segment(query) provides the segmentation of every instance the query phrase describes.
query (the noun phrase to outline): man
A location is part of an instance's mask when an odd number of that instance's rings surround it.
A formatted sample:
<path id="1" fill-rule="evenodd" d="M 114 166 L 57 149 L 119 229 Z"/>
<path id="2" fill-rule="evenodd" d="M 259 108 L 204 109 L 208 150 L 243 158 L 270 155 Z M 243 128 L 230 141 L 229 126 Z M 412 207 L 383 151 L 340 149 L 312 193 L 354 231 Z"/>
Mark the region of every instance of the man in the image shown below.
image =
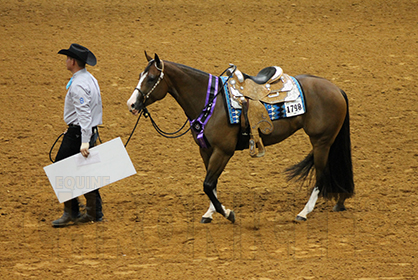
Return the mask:
<path id="1" fill-rule="evenodd" d="M 89 153 L 89 148 L 93 147 L 98 136 L 97 125 L 102 124 L 102 104 L 99 85 L 97 81 L 85 68 L 86 64 L 93 66 L 96 65 L 97 60 L 93 53 L 86 48 L 78 44 L 71 44 L 70 48 L 61 50 L 57 53 L 66 55 L 66 67 L 73 75 L 67 86 L 67 91 L 64 108 L 64 120 L 68 126 L 68 130 L 65 133 L 60 147 L 56 157 L 56 162 L 80 152 L 84 157 L 88 157 Z M 84 195 L 86 199 L 86 213 L 83 215 L 80 214 L 78 197 L 64 203 L 64 212 L 62 217 L 52 222 L 52 227 L 63 227 L 73 223 L 77 224 L 82 223 L 102 221 L 103 217 L 102 208 L 102 201 L 99 191 L 95 190 Z"/>

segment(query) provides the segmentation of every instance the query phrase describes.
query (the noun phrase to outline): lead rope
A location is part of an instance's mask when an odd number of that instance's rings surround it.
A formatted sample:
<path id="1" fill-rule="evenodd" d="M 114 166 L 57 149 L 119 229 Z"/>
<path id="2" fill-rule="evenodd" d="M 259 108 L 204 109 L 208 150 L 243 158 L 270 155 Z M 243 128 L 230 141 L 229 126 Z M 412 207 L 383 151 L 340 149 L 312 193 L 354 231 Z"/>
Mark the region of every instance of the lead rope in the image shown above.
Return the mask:
<path id="1" fill-rule="evenodd" d="M 59 140 L 65 133 L 66 132 L 62 133 L 57 137 L 57 138 L 51 147 L 49 153 L 49 158 L 52 163 L 56 163 L 55 162 L 52 158 L 52 152 L 56 144 Z M 98 130 L 97 128 L 97 132 L 98 138 L 100 143 L 102 144 L 102 139 L 101 141 L 100 135 Z"/>
<path id="2" fill-rule="evenodd" d="M 126 147 L 128 144 L 134 132 L 135 131 L 141 116 L 144 114 L 146 117 L 148 113 L 148 112 L 145 107 L 141 112 L 140 115 L 139 115 L 135 125 L 127 141 L 124 146 L 126 149 Z"/>
<path id="3" fill-rule="evenodd" d="M 49 158 L 52 163 L 56 162 L 52 159 L 52 151 L 54 147 L 58 141 L 64 134 L 65 133 L 61 133 L 55 141 L 52 146 L 49 152 Z"/>

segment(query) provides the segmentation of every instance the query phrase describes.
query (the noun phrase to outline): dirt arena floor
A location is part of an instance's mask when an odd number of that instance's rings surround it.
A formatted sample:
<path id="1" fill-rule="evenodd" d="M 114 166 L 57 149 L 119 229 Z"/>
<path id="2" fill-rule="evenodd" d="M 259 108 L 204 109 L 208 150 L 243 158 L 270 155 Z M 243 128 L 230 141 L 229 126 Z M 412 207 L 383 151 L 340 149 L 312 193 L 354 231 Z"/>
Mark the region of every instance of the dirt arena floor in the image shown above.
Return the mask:
<path id="1" fill-rule="evenodd" d="M 161 0 L 92 0 L 88 1 L 2 0 L 0 4 L 0 150 L 0 279 L 354 279 L 418 279 L 418 172 L 417 129 L 418 1 L 346 0 L 223 1 Z M 56 53 L 75 42 L 88 46 L 98 58 L 98 65 L 87 68 L 98 80 L 101 87 L 104 112 L 101 140 L 105 142 L 120 136 L 125 143 L 137 119 L 127 111 L 126 104 L 146 63 L 143 52 L 158 53 L 160 58 L 176 62 L 219 75 L 233 62 L 243 71 L 253 75 L 266 66 L 279 65 L 290 75 L 309 73 L 327 78 L 346 91 L 350 101 L 352 142 L 356 195 L 346 203 L 348 212 L 332 213 L 333 202 L 320 199 L 315 210 L 303 224 L 293 220 L 309 198 L 309 189 L 287 182 L 283 173 L 285 168 L 300 161 L 311 150 L 307 136 L 301 131 L 280 144 L 267 147 L 267 154 L 259 159 L 250 158 L 248 150 L 235 153 L 219 181 L 218 194 L 224 205 L 236 211 L 237 221 L 233 224 L 217 214 L 211 224 L 200 224 L 200 218 L 210 204 L 203 192 L 204 167 L 190 133 L 178 139 L 166 139 L 157 134 L 148 119 L 142 119 L 127 149 L 138 174 L 102 188 L 106 222 L 58 229 L 51 227 L 51 221 L 61 216 L 63 207 L 58 201 L 42 167 L 51 164 L 47 153 L 58 135 L 66 129 L 63 117 L 65 86 L 72 74 L 65 67 L 65 57 Z M 186 121 L 184 113 L 170 96 L 148 108 L 162 129 L 174 131 Z"/>

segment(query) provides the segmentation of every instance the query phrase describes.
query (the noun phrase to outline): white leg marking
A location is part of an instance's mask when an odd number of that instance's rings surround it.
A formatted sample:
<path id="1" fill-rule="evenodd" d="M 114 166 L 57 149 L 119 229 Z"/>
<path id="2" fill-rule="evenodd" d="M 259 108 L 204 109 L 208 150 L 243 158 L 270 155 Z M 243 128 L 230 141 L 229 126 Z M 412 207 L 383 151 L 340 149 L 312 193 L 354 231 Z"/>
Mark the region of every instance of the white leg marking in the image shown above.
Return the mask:
<path id="1" fill-rule="evenodd" d="M 206 213 L 201 217 L 206 218 L 212 219 L 212 215 L 216 212 L 216 210 L 212 202 L 210 202 L 210 204 L 209 208 Z"/>
<path id="2" fill-rule="evenodd" d="M 201 217 L 204 218 L 208 218 L 212 219 L 212 215 L 217 212 L 216 211 L 216 210 L 212 202 L 210 202 L 210 204 L 209 208 L 206 213 Z M 225 207 L 222 205 L 223 210 L 224 210 L 226 214 L 227 212 L 227 214 L 226 218 L 227 217 L 229 216 L 229 212 L 231 211 L 227 211 Z M 217 194 L 216 189 L 212 191 L 214 192 L 214 193 L 217 198 Z"/>
<path id="3" fill-rule="evenodd" d="M 314 208 L 319 194 L 319 189 L 316 187 L 315 187 L 307 203 L 304 208 L 298 215 L 298 216 L 306 219 L 308 214 L 313 211 Z"/>

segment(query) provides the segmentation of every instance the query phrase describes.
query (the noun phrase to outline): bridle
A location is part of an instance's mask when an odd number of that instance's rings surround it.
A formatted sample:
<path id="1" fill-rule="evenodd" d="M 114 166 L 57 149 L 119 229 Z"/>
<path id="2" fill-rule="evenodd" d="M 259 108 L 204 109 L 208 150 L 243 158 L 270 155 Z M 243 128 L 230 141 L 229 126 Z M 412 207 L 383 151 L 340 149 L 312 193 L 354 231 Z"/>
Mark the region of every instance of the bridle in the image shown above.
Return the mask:
<path id="1" fill-rule="evenodd" d="M 137 90 L 141 96 L 143 100 L 142 102 L 144 105 L 146 101 L 150 96 L 151 94 L 159 84 L 164 77 L 164 62 L 161 60 L 162 67 L 160 68 L 158 67 L 156 62 L 154 61 L 156 60 L 152 60 L 150 63 L 150 64 L 154 62 L 155 62 L 155 65 L 156 69 L 160 71 L 160 75 L 157 81 L 153 86 L 148 92 L 147 94 L 143 93 L 140 88 L 136 87 L 135 90 Z M 145 105 L 144 106 L 145 108 Z"/>
<path id="2" fill-rule="evenodd" d="M 160 71 L 160 75 L 157 81 L 153 86 L 148 92 L 147 94 L 143 93 L 140 88 L 136 88 L 133 90 L 137 90 L 141 96 L 143 100 L 142 102 L 143 106 L 140 113 L 136 123 L 125 145 L 125 147 L 126 147 L 130 140 L 138 124 L 140 118 L 143 114 L 147 119 L 149 117 L 153 126 L 158 133 L 164 137 L 169 138 L 177 138 L 182 136 L 186 134 L 191 128 L 190 126 L 186 131 L 182 132 L 181 132 L 188 122 L 188 120 L 186 120 L 186 121 L 181 128 L 174 132 L 166 132 L 160 129 L 153 119 L 152 118 L 145 105 L 144 105 L 146 101 L 150 96 L 151 94 L 159 84 L 164 77 L 164 63 L 161 59 L 162 68 L 159 68 L 155 62 L 155 64 L 156 69 Z M 150 65 L 156 61 L 151 59 L 150 64 Z M 134 104 L 131 106 L 134 107 Z"/>
<path id="3" fill-rule="evenodd" d="M 186 134 L 192 127 L 191 125 L 185 132 L 181 132 L 186 125 L 189 121 L 188 118 L 181 128 L 174 132 L 165 132 L 161 130 L 152 118 L 145 105 L 146 100 L 150 97 L 150 95 L 155 89 L 159 84 L 164 77 L 164 63 L 161 59 L 161 68 L 158 67 L 154 59 L 150 61 L 150 65 L 155 62 L 156 69 L 160 71 L 160 75 L 157 81 L 149 91 L 147 94 L 143 93 L 137 86 L 134 90 L 138 90 L 139 93 L 143 99 L 143 108 L 141 108 L 139 116 L 135 125 L 124 147 L 126 147 L 130 140 L 138 124 L 140 118 L 143 114 L 147 118 L 149 117 L 153 126 L 158 133 L 162 136 L 168 138 L 177 138 L 182 136 Z M 221 92 L 220 90 L 214 94 L 211 98 L 210 103 L 212 103 L 213 99 Z M 231 68 L 228 68 L 222 72 L 221 76 Z M 208 105 L 206 105 L 202 112 L 204 112 L 208 109 Z M 228 81 L 226 80 L 224 84 Z M 134 104 L 131 105 L 134 107 Z M 234 65 L 229 65 L 232 66 Z"/>

